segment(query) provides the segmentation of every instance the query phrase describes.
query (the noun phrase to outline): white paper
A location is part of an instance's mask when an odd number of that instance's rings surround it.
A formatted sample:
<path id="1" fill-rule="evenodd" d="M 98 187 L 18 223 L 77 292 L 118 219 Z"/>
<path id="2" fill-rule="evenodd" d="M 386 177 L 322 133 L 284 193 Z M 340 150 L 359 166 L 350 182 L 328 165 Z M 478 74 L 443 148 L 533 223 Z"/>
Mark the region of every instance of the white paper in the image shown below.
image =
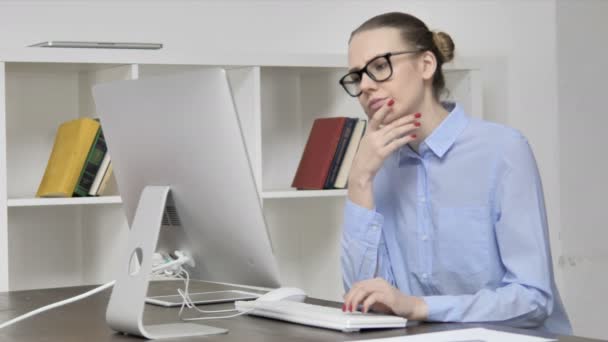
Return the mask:
<path id="1" fill-rule="evenodd" d="M 555 339 L 550 339 L 533 336 L 509 333 L 481 328 L 474 328 L 470 329 L 455 330 L 432 333 L 427 333 L 409 336 L 394 337 L 378 339 L 366 340 L 366 342 L 447 342 L 533 342 L 556 341 Z"/>

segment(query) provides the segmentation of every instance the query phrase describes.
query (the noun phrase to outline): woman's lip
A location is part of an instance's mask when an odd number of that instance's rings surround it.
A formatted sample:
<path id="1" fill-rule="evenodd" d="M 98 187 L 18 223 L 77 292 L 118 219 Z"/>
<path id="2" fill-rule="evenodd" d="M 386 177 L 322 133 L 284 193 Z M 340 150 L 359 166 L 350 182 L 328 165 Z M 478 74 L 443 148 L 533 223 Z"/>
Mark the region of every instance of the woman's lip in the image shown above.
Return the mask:
<path id="1" fill-rule="evenodd" d="M 384 103 L 386 99 L 376 99 L 378 100 L 374 100 L 369 104 L 369 108 L 371 111 L 375 111 L 379 109 Z"/>

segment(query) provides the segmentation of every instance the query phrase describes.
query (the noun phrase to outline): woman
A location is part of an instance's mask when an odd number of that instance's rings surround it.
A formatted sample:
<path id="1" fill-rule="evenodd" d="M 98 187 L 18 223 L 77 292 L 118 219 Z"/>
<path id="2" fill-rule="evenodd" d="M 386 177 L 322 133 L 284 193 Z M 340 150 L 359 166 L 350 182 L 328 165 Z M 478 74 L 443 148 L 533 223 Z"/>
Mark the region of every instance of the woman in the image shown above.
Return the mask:
<path id="1" fill-rule="evenodd" d="M 409 319 L 445 322 L 488 322 L 571 335 L 571 327 L 553 279 L 542 187 L 534 157 L 527 141 L 518 131 L 501 125 L 470 118 L 458 104 L 438 101 L 445 86 L 441 66 L 453 58 L 454 44 L 449 36 L 442 32 L 432 32 L 418 18 L 402 13 L 386 13 L 368 20 L 352 33 L 349 45 L 349 73 L 339 81 L 348 93 L 359 100 L 369 119 L 368 129 L 360 145 L 349 178 L 342 243 L 342 265 L 345 289 L 344 311 L 369 310 L 392 313 Z"/>

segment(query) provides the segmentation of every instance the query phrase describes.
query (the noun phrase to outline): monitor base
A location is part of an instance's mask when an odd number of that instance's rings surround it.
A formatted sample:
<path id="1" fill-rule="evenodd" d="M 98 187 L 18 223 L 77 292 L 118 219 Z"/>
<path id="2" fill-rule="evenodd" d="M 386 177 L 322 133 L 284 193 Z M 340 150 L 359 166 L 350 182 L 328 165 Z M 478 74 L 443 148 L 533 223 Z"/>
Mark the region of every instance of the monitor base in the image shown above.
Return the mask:
<path id="1" fill-rule="evenodd" d="M 141 194 L 129 234 L 127 257 L 119 270 L 106 312 L 106 321 L 111 328 L 116 331 L 149 339 L 173 338 L 191 336 L 213 335 L 227 333 L 225 329 L 190 323 L 176 323 L 149 325 L 143 325 L 143 315 L 152 269 L 152 260 L 160 235 L 166 206 L 170 193 L 170 186 L 146 186 Z M 181 229 L 176 227 L 170 227 L 174 229 Z"/>

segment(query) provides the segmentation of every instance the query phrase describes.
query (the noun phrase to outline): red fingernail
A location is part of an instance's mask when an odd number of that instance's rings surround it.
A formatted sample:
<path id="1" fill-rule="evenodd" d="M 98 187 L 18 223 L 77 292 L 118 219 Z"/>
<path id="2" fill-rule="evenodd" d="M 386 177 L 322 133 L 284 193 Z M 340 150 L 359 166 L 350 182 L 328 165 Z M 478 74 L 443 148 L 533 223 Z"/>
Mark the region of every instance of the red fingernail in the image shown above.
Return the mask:
<path id="1" fill-rule="evenodd" d="M 417 137 L 416 134 L 412 134 L 411 137 L 415 139 Z"/>
<path id="2" fill-rule="evenodd" d="M 353 304 L 349 305 L 349 311 L 352 312 L 353 312 L 353 306 L 352 305 Z"/>
<path id="3" fill-rule="evenodd" d="M 347 305 L 343 304 L 342 309 L 343 312 L 347 311 L 346 310 L 346 306 Z"/>
<path id="4" fill-rule="evenodd" d="M 420 113 L 416 113 L 415 116 L 415 118 L 420 118 L 421 116 L 421 114 Z"/>
<path id="5" fill-rule="evenodd" d="M 394 104 L 394 100 L 393 99 L 389 100 L 388 105 L 388 106 L 392 106 Z"/>
<path id="6" fill-rule="evenodd" d="M 417 127 L 419 127 L 421 125 L 420 122 L 416 122 L 413 124 Z"/>

